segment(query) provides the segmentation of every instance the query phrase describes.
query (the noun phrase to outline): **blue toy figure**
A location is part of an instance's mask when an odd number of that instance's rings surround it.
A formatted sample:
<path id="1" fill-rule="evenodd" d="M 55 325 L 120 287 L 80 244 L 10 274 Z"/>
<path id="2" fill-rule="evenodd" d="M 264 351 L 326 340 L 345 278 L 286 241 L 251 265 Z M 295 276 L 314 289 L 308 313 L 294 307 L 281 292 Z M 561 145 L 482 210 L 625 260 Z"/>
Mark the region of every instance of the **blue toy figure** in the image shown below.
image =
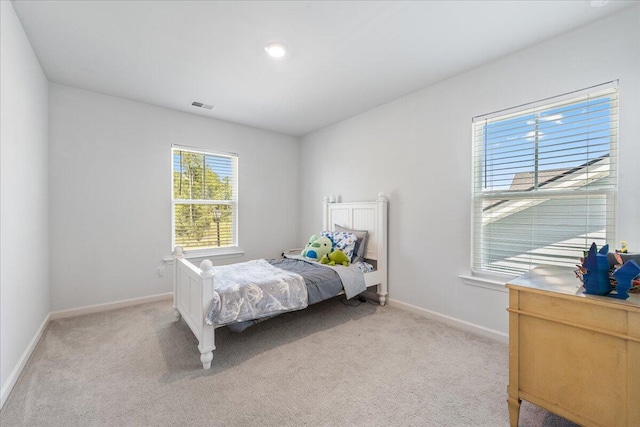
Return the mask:
<path id="1" fill-rule="evenodd" d="M 583 266 L 586 270 L 583 276 L 583 285 L 587 294 L 602 295 L 607 295 L 611 292 L 612 288 L 609 277 L 609 264 L 607 255 L 608 251 L 608 245 L 604 245 L 599 252 L 595 243 L 593 242 L 587 255 L 584 259 Z"/>
<path id="2" fill-rule="evenodd" d="M 611 294 L 612 297 L 623 299 L 627 299 L 629 296 L 628 291 L 631 287 L 631 281 L 640 274 L 640 266 L 633 260 L 629 260 L 613 273 L 613 275 L 617 282 L 616 287 L 616 294 Z"/>

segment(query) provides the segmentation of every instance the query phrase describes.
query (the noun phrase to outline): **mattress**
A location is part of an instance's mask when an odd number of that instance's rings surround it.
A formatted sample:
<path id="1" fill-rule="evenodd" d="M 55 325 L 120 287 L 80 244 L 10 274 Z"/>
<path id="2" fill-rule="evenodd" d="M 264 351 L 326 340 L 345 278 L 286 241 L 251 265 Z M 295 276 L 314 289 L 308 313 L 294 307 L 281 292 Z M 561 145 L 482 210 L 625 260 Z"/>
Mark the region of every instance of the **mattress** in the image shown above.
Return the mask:
<path id="1" fill-rule="evenodd" d="M 278 259 L 266 260 L 272 265 L 278 268 L 298 274 L 304 278 L 308 293 L 308 305 L 314 304 L 338 295 L 343 291 L 342 283 L 337 273 L 331 269 L 304 260 L 284 258 L 285 259 Z M 240 332 L 261 321 L 269 318 L 251 320 L 229 324 L 227 327 L 235 332 Z"/>
<path id="2" fill-rule="evenodd" d="M 303 277 L 308 291 L 308 304 L 311 305 L 335 296 L 339 294 L 343 289 L 341 280 L 336 272 L 323 266 L 302 260 L 285 258 L 281 259 L 267 260 L 270 264 L 281 269 L 298 274 Z"/>

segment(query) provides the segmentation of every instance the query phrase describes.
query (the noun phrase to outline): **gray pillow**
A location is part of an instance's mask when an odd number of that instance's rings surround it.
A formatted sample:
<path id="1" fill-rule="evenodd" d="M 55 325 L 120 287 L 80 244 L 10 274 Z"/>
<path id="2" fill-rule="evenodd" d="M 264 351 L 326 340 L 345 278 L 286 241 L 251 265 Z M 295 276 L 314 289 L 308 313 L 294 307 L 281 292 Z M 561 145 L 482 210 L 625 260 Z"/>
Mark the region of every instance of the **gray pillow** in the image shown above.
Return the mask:
<path id="1" fill-rule="evenodd" d="M 352 233 L 356 235 L 357 239 L 353 254 L 351 261 L 353 263 L 363 261 L 366 254 L 366 245 L 368 238 L 368 230 L 355 230 L 340 226 L 341 225 L 334 224 L 334 230 L 338 232 L 347 232 Z"/>

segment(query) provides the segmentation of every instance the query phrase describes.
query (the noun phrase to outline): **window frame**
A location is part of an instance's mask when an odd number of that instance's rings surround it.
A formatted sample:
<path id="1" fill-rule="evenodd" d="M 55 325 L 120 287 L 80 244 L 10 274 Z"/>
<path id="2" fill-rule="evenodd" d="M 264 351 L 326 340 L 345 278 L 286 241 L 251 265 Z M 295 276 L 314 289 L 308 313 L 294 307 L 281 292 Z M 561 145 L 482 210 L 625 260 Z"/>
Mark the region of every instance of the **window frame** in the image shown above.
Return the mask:
<path id="1" fill-rule="evenodd" d="M 618 147 L 619 114 L 618 107 L 619 99 L 618 80 L 607 83 L 503 110 L 473 118 L 471 127 L 472 135 L 472 178 L 470 267 L 472 275 L 485 280 L 511 278 L 523 273 L 502 271 L 486 268 L 487 264 L 482 259 L 483 253 L 483 238 L 482 221 L 484 220 L 483 203 L 488 200 L 528 200 L 533 204 L 535 199 L 559 200 L 580 196 L 587 198 L 593 196 L 604 196 L 606 200 L 604 209 L 606 213 L 605 224 L 606 243 L 616 242 L 617 226 L 617 198 L 618 184 L 617 179 Z M 524 117 L 534 111 L 538 113 L 551 110 L 558 105 L 576 105 L 583 101 L 585 96 L 601 96 L 608 93 L 614 94 L 611 102 L 616 105 L 608 107 L 611 117 L 615 117 L 615 132 L 611 129 L 607 159 L 609 179 L 607 187 L 591 189 L 585 185 L 583 189 L 557 190 L 542 189 L 538 185 L 538 169 L 542 161 L 534 156 L 535 180 L 534 190 L 518 191 L 507 189 L 483 190 L 483 179 L 487 178 L 483 170 L 483 160 L 485 145 L 479 146 L 478 129 L 482 124 L 486 127 L 489 121 L 494 123 L 519 117 Z M 526 229 L 533 234 L 535 225 Z M 584 145 L 589 148 L 590 139 Z M 536 133 L 536 148 L 538 137 Z M 545 262 L 537 265 L 547 265 Z M 520 255 L 527 255 L 526 251 Z M 535 267 L 530 265 L 529 270 Z"/>
<path id="2" fill-rule="evenodd" d="M 232 220 L 232 241 L 231 245 L 218 247 L 216 246 L 211 246 L 195 249 L 190 249 L 183 246 L 183 253 L 186 258 L 210 257 L 221 258 L 244 255 L 244 251 L 239 246 L 239 229 L 238 225 L 239 211 L 238 192 L 239 194 L 239 158 L 238 154 L 234 153 L 218 151 L 196 147 L 191 147 L 173 144 L 170 151 L 171 155 L 171 249 L 172 253 L 176 246 L 176 216 L 175 218 L 176 205 L 191 204 L 214 205 L 226 205 L 231 206 Z M 186 199 L 176 199 L 174 196 L 174 156 L 176 151 L 188 152 L 200 155 L 220 157 L 228 158 L 232 159 L 233 176 L 232 188 L 233 188 L 231 200 Z"/>

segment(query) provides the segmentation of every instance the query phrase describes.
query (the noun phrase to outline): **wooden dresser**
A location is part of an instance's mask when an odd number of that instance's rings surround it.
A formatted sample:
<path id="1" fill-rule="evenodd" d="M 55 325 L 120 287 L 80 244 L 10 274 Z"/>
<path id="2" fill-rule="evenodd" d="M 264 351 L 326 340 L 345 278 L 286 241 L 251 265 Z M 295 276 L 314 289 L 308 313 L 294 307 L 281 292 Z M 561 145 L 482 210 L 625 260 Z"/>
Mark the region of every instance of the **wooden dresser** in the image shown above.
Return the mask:
<path id="1" fill-rule="evenodd" d="M 509 371 L 508 402 L 511 427 L 517 427 L 521 398 L 583 426 L 621 426 L 640 427 L 640 295 L 633 293 L 628 300 L 582 294 L 580 283 L 571 268 L 553 267 L 540 267 L 507 283 L 509 291 Z"/>

